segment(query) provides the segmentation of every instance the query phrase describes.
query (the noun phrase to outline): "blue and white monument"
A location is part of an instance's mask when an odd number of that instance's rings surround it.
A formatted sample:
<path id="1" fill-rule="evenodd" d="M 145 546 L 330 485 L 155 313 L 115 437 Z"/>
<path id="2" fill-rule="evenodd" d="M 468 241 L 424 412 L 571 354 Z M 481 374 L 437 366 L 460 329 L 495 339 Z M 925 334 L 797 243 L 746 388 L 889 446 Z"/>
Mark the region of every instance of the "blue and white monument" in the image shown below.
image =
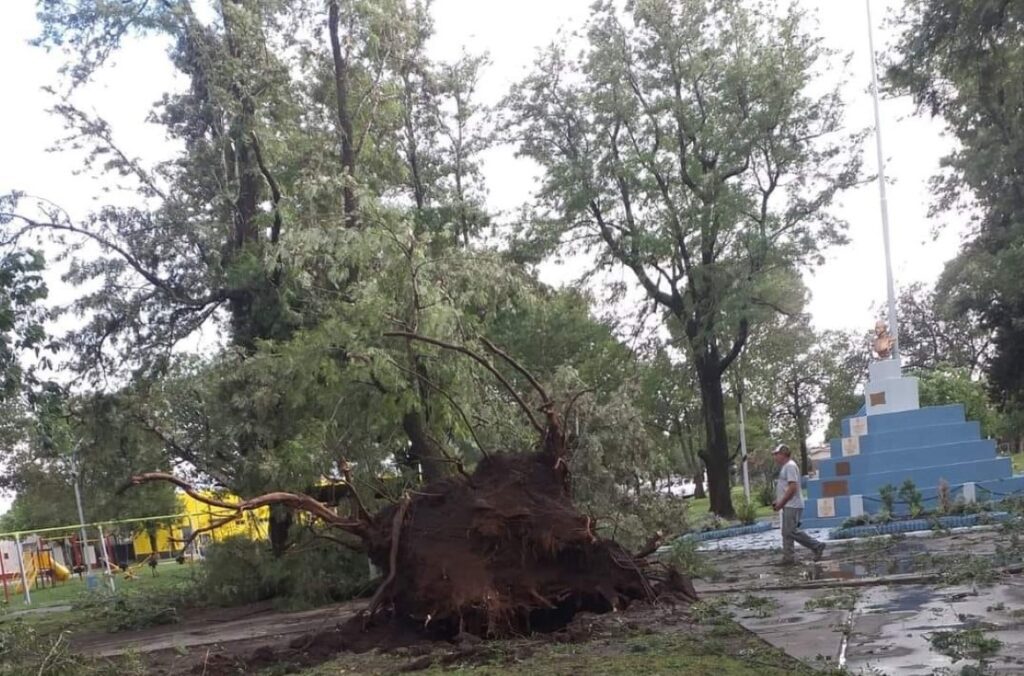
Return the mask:
<path id="1" fill-rule="evenodd" d="M 849 518 L 882 511 L 880 489 L 888 485 L 898 488 L 909 479 L 921 493 L 926 509 L 937 504 L 940 484 L 948 485 L 950 499 L 972 502 L 991 496 L 1007 495 L 1024 490 L 1024 476 L 1013 476 L 1011 458 L 998 457 L 994 440 L 982 438 L 979 422 L 967 421 L 962 404 L 920 408 L 917 379 L 903 375 L 900 361 L 894 285 L 891 262 L 887 203 L 870 6 L 867 0 L 879 183 L 888 301 L 888 322 L 877 323 L 874 348 L 879 359 L 870 364 L 861 411 L 841 422 L 842 438 L 832 439 L 830 458 L 819 463 L 817 477 L 807 482 L 807 499 L 803 522 L 805 528 L 836 527 Z M 904 504 L 893 511 L 907 511 Z"/>
<path id="2" fill-rule="evenodd" d="M 908 478 L 922 494 L 924 507 L 931 510 L 938 506 L 940 484 L 947 484 L 950 499 L 968 502 L 1024 491 L 1024 476 L 1013 476 L 1011 458 L 998 456 L 995 441 L 982 438 L 979 422 L 966 420 L 962 404 L 919 408 L 916 379 L 901 375 L 899 357 L 872 362 L 864 392 L 865 402 L 859 413 L 841 422 L 841 438 L 832 439 L 830 458 L 819 462 L 817 477 L 807 482 L 807 497 L 803 526 L 808 529 L 840 526 L 847 518 L 880 513 L 883 508 L 880 491 L 887 484 L 898 489 Z M 896 515 L 909 511 L 907 506 L 897 504 Z"/>

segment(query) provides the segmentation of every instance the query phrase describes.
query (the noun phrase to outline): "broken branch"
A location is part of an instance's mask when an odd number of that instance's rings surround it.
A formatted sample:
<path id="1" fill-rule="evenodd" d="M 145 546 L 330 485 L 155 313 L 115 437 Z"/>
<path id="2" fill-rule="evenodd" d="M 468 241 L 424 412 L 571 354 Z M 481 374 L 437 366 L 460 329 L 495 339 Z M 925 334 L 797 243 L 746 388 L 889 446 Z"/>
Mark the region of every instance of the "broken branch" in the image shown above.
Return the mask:
<path id="1" fill-rule="evenodd" d="M 408 332 L 398 331 L 384 332 L 384 337 L 398 337 L 422 342 L 461 353 L 470 357 L 486 368 L 509 392 L 528 418 L 533 426 L 540 434 L 545 435 L 545 430 L 534 415 L 531 409 L 503 375 L 499 372 L 491 362 L 472 350 L 462 345 L 454 344 Z M 545 397 L 545 403 L 550 402 Z"/>

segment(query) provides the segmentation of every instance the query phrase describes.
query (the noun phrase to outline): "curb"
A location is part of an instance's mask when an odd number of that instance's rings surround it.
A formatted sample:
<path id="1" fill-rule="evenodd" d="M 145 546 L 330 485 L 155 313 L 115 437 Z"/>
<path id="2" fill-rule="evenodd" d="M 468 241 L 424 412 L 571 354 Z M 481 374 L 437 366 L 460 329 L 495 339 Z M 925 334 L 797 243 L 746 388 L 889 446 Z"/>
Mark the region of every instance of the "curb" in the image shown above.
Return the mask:
<path id="1" fill-rule="evenodd" d="M 993 512 L 982 514 L 940 517 L 936 519 L 913 519 L 885 524 L 858 526 L 846 528 L 840 528 L 829 531 L 829 540 L 839 540 L 909 532 L 934 530 L 936 525 L 946 529 L 971 527 L 979 524 L 998 523 L 1006 521 L 1010 518 L 1010 514 L 1006 512 Z"/>
<path id="2" fill-rule="evenodd" d="M 700 542 L 758 533 L 771 530 L 775 527 L 769 522 L 759 522 L 754 524 L 743 526 L 737 526 L 721 529 L 709 531 L 687 533 L 681 536 L 681 539 L 697 541 Z"/>

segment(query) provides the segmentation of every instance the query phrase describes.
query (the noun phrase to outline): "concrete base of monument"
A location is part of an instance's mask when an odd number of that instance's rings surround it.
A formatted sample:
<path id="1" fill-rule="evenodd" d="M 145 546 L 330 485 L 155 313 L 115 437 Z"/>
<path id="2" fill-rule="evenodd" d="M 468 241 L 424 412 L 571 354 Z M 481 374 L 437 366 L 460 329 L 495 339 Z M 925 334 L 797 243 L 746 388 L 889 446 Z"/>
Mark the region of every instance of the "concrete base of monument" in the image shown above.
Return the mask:
<path id="1" fill-rule="evenodd" d="M 919 409 L 919 399 L 918 382 L 916 378 L 902 376 L 900 359 L 889 359 L 871 363 L 869 367 L 869 381 L 864 385 L 865 397 L 865 411 L 868 416 L 914 410 Z"/>
<path id="2" fill-rule="evenodd" d="M 832 440 L 830 457 L 818 464 L 818 478 L 808 480 L 804 526 L 808 528 L 832 528 L 842 525 L 848 518 L 877 514 L 883 510 L 882 491 L 888 486 L 897 492 L 908 480 L 921 495 L 921 505 L 925 511 L 936 511 L 942 503 L 989 501 L 1024 493 L 1024 476 L 1014 476 L 1010 458 L 998 456 L 994 440 L 982 438 L 979 423 L 965 420 L 965 408 L 960 405 L 914 408 L 884 413 L 872 413 L 870 402 L 866 402 L 866 414 L 847 418 L 841 424 L 843 438 Z M 892 364 L 873 369 L 874 382 L 887 382 L 887 405 L 893 404 L 893 379 L 880 378 L 892 370 Z M 909 505 L 897 503 L 893 511 L 898 516 L 909 512 Z M 902 405 L 916 404 L 916 381 L 911 387 L 914 401 L 904 400 Z"/>

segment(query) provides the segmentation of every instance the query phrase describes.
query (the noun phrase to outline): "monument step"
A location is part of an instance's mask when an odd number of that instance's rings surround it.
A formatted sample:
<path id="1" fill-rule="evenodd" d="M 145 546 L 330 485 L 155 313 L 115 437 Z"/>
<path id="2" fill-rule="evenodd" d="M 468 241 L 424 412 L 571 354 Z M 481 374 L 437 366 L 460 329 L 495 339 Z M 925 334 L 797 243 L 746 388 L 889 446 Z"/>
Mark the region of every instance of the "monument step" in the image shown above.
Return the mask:
<path id="1" fill-rule="evenodd" d="M 866 416 L 868 434 L 888 432 L 905 429 L 961 422 L 965 422 L 965 414 L 963 404 L 952 404 L 941 406 L 926 407 L 914 410 Z M 856 420 L 865 416 L 852 416 L 841 421 L 841 432 L 844 437 L 851 437 L 851 421 Z"/>
<path id="2" fill-rule="evenodd" d="M 820 461 L 817 466 L 819 479 L 827 479 L 866 475 L 888 470 L 904 469 L 989 460 L 997 457 L 995 441 L 977 438 L 978 437 L 957 439 L 956 436 L 967 437 L 959 432 L 950 431 L 948 442 L 935 442 L 929 439 L 923 439 L 924 444 L 913 447 L 867 453 Z"/>
<path id="3" fill-rule="evenodd" d="M 921 447 L 929 445 L 982 439 L 980 424 L 975 421 L 962 422 L 941 424 L 887 432 L 871 433 L 857 437 L 831 440 L 831 459 L 843 459 L 852 456 L 870 453 L 881 453 Z"/>
<path id="4" fill-rule="evenodd" d="M 813 499 L 861 494 L 866 495 L 876 494 L 884 485 L 892 485 L 898 489 L 907 479 L 912 480 L 916 486 L 938 486 L 942 479 L 951 484 L 961 484 L 968 481 L 978 482 L 1012 477 L 1012 461 L 1007 457 L 998 457 L 987 460 L 956 463 L 938 464 L 931 466 L 889 470 L 863 475 L 852 475 L 841 478 L 811 480 L 807 482 L 807 491 L 809 498 Z"/>
<path id="5" fill-rule="evenodd" d="M 980 502 L 997 501 L 1005 497 L 1024 495 L 1024 474 L 975 483 L 975 499 Z M 834 509 L 835 517 L 818 518 L 818 501 L 808 499 L 802 522 L 803 528 L 821 528 L 838 526 L 852 515 L 851 506 L 851 496 L 836 497 L 831 503 Z M 925 511 L 935 512 L 940 504 L 938 485 L 918 488 L 922 495 L 922 504 Z M 856 496 L 864 513 L 876 515 L 883 509 L 879 494 Z M 954 503 L 964 500 L 964 484 L 949 484 L 949 500 Z M 909 505 L 895 504 L 894 509 L 897 516 L 909 514 Z"/>

